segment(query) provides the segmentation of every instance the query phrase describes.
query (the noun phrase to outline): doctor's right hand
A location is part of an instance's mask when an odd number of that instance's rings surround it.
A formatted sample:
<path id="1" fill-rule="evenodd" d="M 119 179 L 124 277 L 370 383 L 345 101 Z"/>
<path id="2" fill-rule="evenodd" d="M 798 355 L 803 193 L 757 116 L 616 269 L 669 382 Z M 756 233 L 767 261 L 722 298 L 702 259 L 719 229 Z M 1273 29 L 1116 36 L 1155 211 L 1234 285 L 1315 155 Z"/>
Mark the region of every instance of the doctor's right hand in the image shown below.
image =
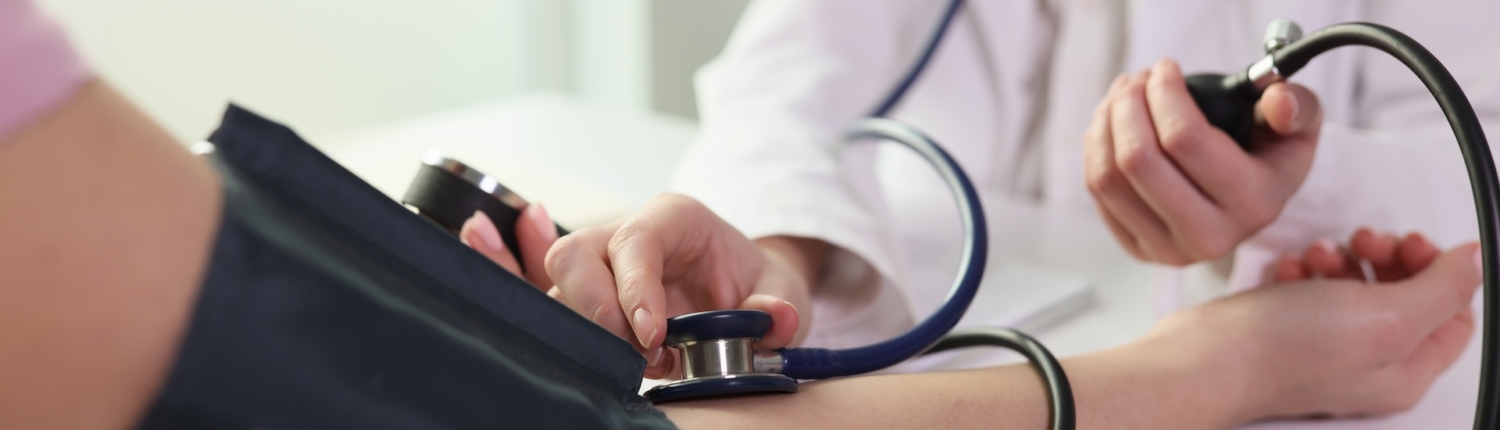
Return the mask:
<path id="1" fill-rule="evenodd" d="M 1118 78 L 1103 101 L 1099 104 L 1085 138 L 1087 184 L 1106 223 L 1121 244 L 1136 258 L 1178 266 L 1225 256 L 1241 242 L 1274 221 L 1308 175 L 1320 133 L 1323 114 L 1317 98 L 1308 88 L 1286 83 L 1271 84 L 1256 106 L 1256 125 L 1248 152 L 1222 131 L 1209 124 L 1187 90 L 1183 74 L 1175 62 L 1163 60 L 1150 70 Z"/>
<path id="2" fill-rule="evenodd" d="M 823 243 L 808 239 L 773 237 L 752 241 L 693 198 L 664 193 L 630 218 L 613 224 L 580 230 L 557 241 L 545 258 L 546 271 L 555 285 L 548 293 L 575 311 L 635 345 L 649 361 L 645 377 L 664 378 L 677 374 L 675 354 L 669 354 L 662 345 L 666 335 L 666 318 L 701 311 L 731 309 L 754 309 L 768 312 L 774 321 L 771 330 L 757 345 L 758 349 L 776 349 L 794 344 L 806 332 L 811 289 L 820 265 Z"/>

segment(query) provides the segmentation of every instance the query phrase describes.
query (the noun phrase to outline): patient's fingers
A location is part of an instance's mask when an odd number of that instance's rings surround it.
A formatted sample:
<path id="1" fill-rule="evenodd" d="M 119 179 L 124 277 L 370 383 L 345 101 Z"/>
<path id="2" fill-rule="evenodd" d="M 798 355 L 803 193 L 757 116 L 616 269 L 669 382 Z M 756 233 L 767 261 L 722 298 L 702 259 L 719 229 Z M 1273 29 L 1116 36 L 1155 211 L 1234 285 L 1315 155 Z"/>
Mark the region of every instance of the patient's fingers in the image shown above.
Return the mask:
<path id="1" fill-rule="evenodd" d="M 1310 273 L 1322 276 L 1326 278 L 1333 278 L 1350 279 L 1359 278 L 1359 270 L 1355 262 L 1346 255 L 1333 240 L 1324 239 L 1316 242 L 1307 249 L 1303 257 L 1303 263 Z"/>
<path id="2" fill-rule="evenodd" d="M 1397 251 L 1400 263 L 1408 273 L 1417 273 L 1428 267 L 1442 252 L 1420 233 L 1412 232 L 1404 237 Z"/>
<path id="3" fill-rule="evenodd" d="M 1301 257 L 1295 254 L 1290 254 L 1281 256 L 1277 261 L 1273 269 L 1273 280 L 1276 282 L 1286 282 L 1304 280 L 1311 276 L 1310 272 L 1304 267 Z"/>
<path id="4" fill-rule="evenodd" d="M 462 225 L 459 235 L 460 240 L 465 244 L 517 276 L 524 276 L 520 266 L 515 258 L 504 244 L 498 231 L 492 221 L 482 211 L 477 211 Z"/>
<path id="5" fill-rule="evenodd" d="M 1350 238 L 1350 250 L 1354 257 L 1368 262 L 1375 275 L 1377 280 L 1384 282 L 1397 281 L 1410 277 L 1417 270 L 1410 270 L 1402 265 L 1398 256 L 1398 248 L 1401 244 L 1400 239 L 1392 235 L 1378 232 L 1372 229 L 1362 227 Z M 1437 252 L 1434 247 L 1433 252 Z"/>
<path id="6" fill-rule="evenodd" d="M 1450 320 L 1440 326 L 1430 334 L 1400 363 L 1409 376 L 1409 380 L 1417 387 L 1425 387 L 1459 358 L 1471 339 L 1475 325 L 1472 308 L 1465 308 Z"/>
<path id="7" fill-rule="evenodd" d="M 1399 310 L 1401 314 L 1395 320 L 1401 323 L 1396 329 L 1410 332 L 1395 332 L 1388 334 L 1397 338 L 1411 338 L 1414 342 L 1424 339 L 1440 326 L 1467 309 L 1481 278 L 1481 273 L 1477 266 L 1479 253 L 1477 244 L 1470 243 L 1456 248 L 1440 255 L 1424 270 L 1407 281 L 1394 284 L 1378 284 L 1371 287 L 1378 287 L 1371 297 L 1379 301 L 1382 308 Z"/>

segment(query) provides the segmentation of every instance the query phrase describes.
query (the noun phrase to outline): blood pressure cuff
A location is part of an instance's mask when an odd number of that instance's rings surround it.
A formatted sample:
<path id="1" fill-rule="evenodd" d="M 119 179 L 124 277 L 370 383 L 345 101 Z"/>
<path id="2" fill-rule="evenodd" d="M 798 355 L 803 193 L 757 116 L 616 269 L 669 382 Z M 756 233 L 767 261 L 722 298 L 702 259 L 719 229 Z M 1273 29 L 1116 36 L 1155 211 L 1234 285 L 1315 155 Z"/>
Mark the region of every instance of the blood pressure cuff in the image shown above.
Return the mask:
<path id="1" fill-rule="evenodd" d="M 451 236 L 385 196 L 303 141 L 292 130 L 232 105 L 211 139 L 225 194 L 224 214 L 192 319 L 169 377 L 138 427 L 145 429 L 502 429 L 516 428 L 621 429 L 666 429 L 674 426 L 637 393 L 645 361 L 632 347 L 461 244 Z"/>

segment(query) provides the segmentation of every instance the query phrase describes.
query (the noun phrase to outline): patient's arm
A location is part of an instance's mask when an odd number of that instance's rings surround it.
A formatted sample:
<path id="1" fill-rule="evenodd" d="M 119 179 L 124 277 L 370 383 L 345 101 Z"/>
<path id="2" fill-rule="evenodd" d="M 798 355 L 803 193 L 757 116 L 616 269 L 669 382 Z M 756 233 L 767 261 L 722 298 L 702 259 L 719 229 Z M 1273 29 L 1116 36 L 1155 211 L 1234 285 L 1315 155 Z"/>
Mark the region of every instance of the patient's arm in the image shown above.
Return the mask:
<path id="1" fill-rule="evenodd" d="M 0 429 L 126 428 L 134 424 L 164 379 L 190 312 L 210 246 L 219 211 L 217 180 L 206 164 L 194 158 L 126 100 L 103 83 L 84 84 L 73 98 L 0 144 Z"/>
<path id="2" fill-rule="evenodd" d="M 839 379 L 804 384 L 798 394 L 725 399 L 665 405 L 661 408 L 682 428 L 733 428 L 756 429 L 781 428 L 857 429 L 938 428 L 1048 429 L 1048 404 L 1040 376 L 1025 364 L 983 369 L 940 373 L 885 375 Z M 1063 361 L 1075 393 L 1079 428 L 1211 429 L 1225 427 L 1248 418 L 1243 394 L 1223 388 L 1244 385 L 1228 375 L 1211 372 L 1210 363 L 1153 349 L 1148 341 L 1121 348 Z"/>
<path id="3" fill-rule="evenodd" d="M 1271 285 L 1193 308 L 1164 319 L 1148 336 L 1120 348 L 1062 361 L 1076 396 L 1079 428 L 1209 429 L 1227 427 L 1262 418 L 1319 415 L 1343 416 L 1391 413 L 1409 408 L 1420 399 L 1437 375 L 1454 362 L 1466 346 L 1475 325 L 1469 303 L 1480 279 L 1474 244 L 1439 255 L 1427 268 L 1406 280 L 1368 285 L 1352 280 L 1323 280 Z M 1041 379 L 1024 364 L 959 372 L 855 377 L 805 384 L 800 393 L 667 404 L 661 408 L 683 428 L 997 428 L 1046 429 L 1047 406 Z"/>

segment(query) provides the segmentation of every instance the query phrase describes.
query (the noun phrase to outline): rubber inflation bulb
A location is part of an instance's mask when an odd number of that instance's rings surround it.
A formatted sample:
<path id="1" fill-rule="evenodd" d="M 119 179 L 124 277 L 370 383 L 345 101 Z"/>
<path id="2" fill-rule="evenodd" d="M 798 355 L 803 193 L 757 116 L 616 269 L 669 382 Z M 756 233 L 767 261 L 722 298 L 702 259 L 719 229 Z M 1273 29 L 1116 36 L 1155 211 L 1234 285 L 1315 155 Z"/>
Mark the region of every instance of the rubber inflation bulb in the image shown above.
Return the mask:
<path id="1" fill-rule="evenodd" d="M 1217 74 L 1195 74 L 1185 78 L 1188 89 L 1197 105 L 1209 123 L 1222 130 L 1242 147 L 1247 149 L 1254 125 L 1254 108 L 1261 95 L 1243 76 L 1228 76 Z"/>

